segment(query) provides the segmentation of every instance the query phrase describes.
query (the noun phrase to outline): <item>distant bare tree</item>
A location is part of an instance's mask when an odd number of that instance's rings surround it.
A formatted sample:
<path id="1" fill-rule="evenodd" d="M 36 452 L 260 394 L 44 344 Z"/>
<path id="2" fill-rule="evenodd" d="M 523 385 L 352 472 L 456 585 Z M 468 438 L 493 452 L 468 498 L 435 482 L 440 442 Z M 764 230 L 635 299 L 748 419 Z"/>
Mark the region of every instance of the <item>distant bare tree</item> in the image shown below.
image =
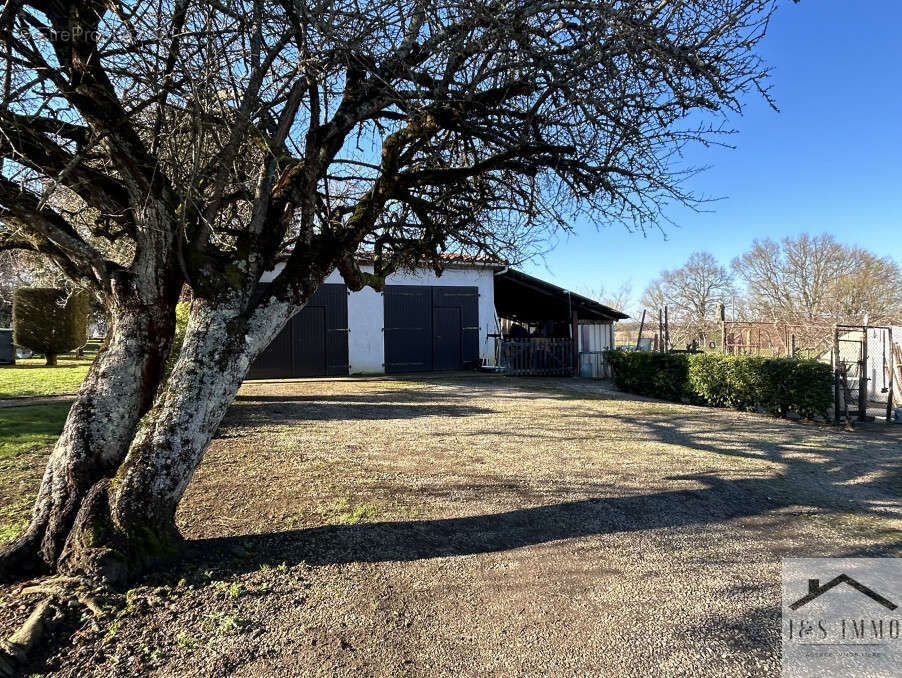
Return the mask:
<path id="1" fill-rule="evenodd" d="M 632 281 L 627 281 L 614 288 L 608 288 L 602 284 L 596 288 L 586 287 L 578 292 L 582 295 L 595 300 L 614 309 L 621 311 L 632 316 L 632 307 L 634 303 Z"/>
<path id="2" fill-rule="evenodd" d="M 696 340 L 704 343 L 716 329 L 717 319 L 716 312 L 719 304 L 729 304 L 730 299 L 736 292 L 731 273 L 709 253 L 697 252 L 692 254 L 684 265 L 677 269 L 662 272 L 659 277 L 650 283 L 643 294 L 642 302 L 646 308 L 656 310 L 667 306 L 668 310 L 671 343 L 675 345 L 688 344 Z"/>
<path id="3" fill-rule="evenodd" d="M 28 270 L 23 266 L 21 254 L 17 252 L 0 252 L 0 327 L 9 327 L 11 323 L 11 315 L 12 295 L 15 289 L 28 283 Z"/>
<path id="4" fill-rule="evenodd" d="M 0 327 L 9 327 L 11 323 L 12 292 L 21 287 L 30 286 L 53 287 L 62 288 L 73 285 L 60 271 L 47 261 L 31 253 L 19 250 L 0 251 Z"/>
<path id="5" fill-rule="evenodd" d="M 889 257 L 880 257 L 864 249 L 854 247 L 848 249 L 848 266 L 846 272 L 838 277 L 831 286 L 833 311 L 836 321 L 851 324 L 865 323 L 866 318 L 870 324 L 902 324 L 902 270 L 897 262 Z"/>
<path id="6" fill-rule="evenodd" d="M 899 265 L 890 258 L 880 258 L 865 250 L 840 244 L 829 234 L 814 236 L 803 234 L 794 238 L 785 238 L 779 244 L 769 239 L 754 241 L 750 250 L 732 261 L 732 268 L 745 284 L 750 313 L 757 319 L 790 324 L 805 324 L 862 323 L 867 315 L 872 323 L 898 322 L 902 316 L 902 296 L 899 291 L 902 280 Z"/>

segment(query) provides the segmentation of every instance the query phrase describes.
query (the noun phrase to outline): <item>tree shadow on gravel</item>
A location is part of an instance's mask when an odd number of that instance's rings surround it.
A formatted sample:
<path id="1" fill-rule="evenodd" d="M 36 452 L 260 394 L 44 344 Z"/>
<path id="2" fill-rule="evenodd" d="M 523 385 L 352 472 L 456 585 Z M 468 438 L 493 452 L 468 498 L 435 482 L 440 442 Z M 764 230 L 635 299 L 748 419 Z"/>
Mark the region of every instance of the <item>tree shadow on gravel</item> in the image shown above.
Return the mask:
<path id="1" fill-rule="evenodd" d="M 638 438 L 710 454 L 713 458 L 750 460 L 773 463 L 779 469 L 780 481 L 768 480 L 768 496 L 776 496 L 781 502 L 836 510 L 849 510 L 878 517 L 900 518 L 899 499 L 902 492 L 902 441 L 892 435 L 874 435 L 869 432 L 848 432 L 831 427 L 792 422 L 767 416 L 704 408 L 684 408 L 677 415 L 651 411 L 636 415 L 615 415 L 597 412 L 581 413 L 577 415 L 605 422 L 599 429 L 620 432 L 607 434 L 609 442 L 619 435 L 625 447 Z"/>
<path id="2" fill-rule="evenodd" d="M 332 525 L 271 533 L 189 541 L 186 545 L 181 569 L 208 568 L 223 573 L 237 573 L 255 570 L 264 564 L 291 564 L 325 565 L 361 562 L 407 561 L 498 552 L 567 539 L 659 529 L 698 526 L 769 513 L 786 505 L 768 498 L 769 479 L 726 481 L 715 475 L 678 476 L 672 480 L 695 480 L 705 485 L 705 489 L 662 492 L 646 495 L 590 499 L 520 509 L 494 514 L 442 519 L 375 522 L 352 525 Z M 896 553 L 899 545 L 885 545 L 875 550 Z"/>
<path id="3" fill-rule="evenodd" d="M 436 400 L 434 395 L 419 395 L 405 391 L 381 391 L 363 395 L 251 395 L 238 395 L 223 421 L 218 437 L 231 428 L 261 422 L 268 424 L 286 424 L 294 422 L 310 421 L 375 420 L 408 419 L 431 416 L 462 417 L 483 414 L 494 414 L 494 410 L 477 406 L 444 402 L 447 398 L 443 395 L 441 400 Z M 462 396 L 453 399 L 463 400 Z"/>

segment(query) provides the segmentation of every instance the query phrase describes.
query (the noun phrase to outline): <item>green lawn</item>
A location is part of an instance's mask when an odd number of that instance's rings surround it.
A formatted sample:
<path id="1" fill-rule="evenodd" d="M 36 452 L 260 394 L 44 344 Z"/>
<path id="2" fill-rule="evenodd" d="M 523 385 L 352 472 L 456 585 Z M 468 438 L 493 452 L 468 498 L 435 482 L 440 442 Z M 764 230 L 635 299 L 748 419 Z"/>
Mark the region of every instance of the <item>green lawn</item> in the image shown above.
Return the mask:
<path id="1" fill-rule="evenodd" d="M 5 399 L 32 396 L 41 396 L 76 393 L 90 366 L 90 360 L 60 360 L 57 367 L 44 367 L 43 361 L 31 360 L 19 360 L 16 365 L 0 366 L 0 399 Z"/>
<path id="2" fill-rule="evenodd" d="M 66 403 L 0 408 L 0 544 L 16 537 L 27 524 L 47 455 L 61 432 L 70 405 Z"/>
<path id="3" fill-rule="evenodd" d="M 0 459 L 10 458 L 37 448 L 47 448 L 55 442 L 62 430 L 70 406 L 69 402 L 56 404 L 0 408 Z"/>
<path id="4" fill-rule="evenodd" d="M 58 365 L 54 367 L 46 367 L 44 358 L 19 359 L 14 366 L 0 366 L 0 399 L 69 394 L 76 393 L 85 377 L 100 345 L 96 342 L 87 343 L 85 352 L 82 358 L 76 359 L 74 353 L 63 354 L 59 356 Z"/>

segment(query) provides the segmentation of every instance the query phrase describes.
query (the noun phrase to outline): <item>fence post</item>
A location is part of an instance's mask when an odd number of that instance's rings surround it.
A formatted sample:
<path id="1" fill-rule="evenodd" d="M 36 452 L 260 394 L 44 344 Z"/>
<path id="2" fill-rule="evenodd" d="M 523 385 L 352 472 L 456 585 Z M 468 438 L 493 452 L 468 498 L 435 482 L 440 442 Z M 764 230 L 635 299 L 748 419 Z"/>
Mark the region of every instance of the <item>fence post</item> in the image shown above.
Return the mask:
<path id="1" fill-rule="evenodd" d="M 833 349 L 831 353 L 833 363 L 834 373 L 835 421 L 838 426 L 840 419 L 840 369 L 841 371 L 840 358 L 841 360 L 839 345 L 839 330 L 837 325 L 834 325 L 833 332 L 833 338 L 834 342 Z"/>
<path id="2" fill-rule="evenodd" d="M 636 350 L 639 350 L 641 342 L 642 332 L 644 328 L 646 313 L 646 309 L 643 309 L 643 311 L 638 334 L 636 346 Z"/>
<path id="3" fill-rule="evenodd" d="M 838 368 L 834 370 L 834 411 L 835 423 L 838 425 L 840 421 L 840 370 Z"/>
<path id="4" fill-rule="evenodd" d="M 658 348 L 659 352 L 665 352 L 664 343 L 664 334 L 663 311 L 659 306 L 658 319 L 659 330 L 658 333 Z"/>
<path id="5" fill-rule="evenodd" d="M 859 409 L 858 420 L 862 422 L 867 421 L 868 388 L 868 327 L 866 318 L 866 322 L 863 328 L 863 340 L 861 346 L 861 363 L 859 369 L 859 385 L 858 402 Z"/>
<path id="6" fill-rule="evenodd" d="M 718 308 L 719 319 L 721 327 L 721 354 L 727 354 L 727 336 L 725 314 L 725 307 L 723 303 L 719 303 Z"/>
<path id="7" fill-rule="evenodd" d="M 892 419 L 894 392 L 894 387 L 895 367 L 893 363 L 894 353 L 894 346 L 892 332 L 892 327 L 888 327 L 886 330 L 887 335 L 886 340 L 888 344 L 889 356 L 889 372 L 890 370 L 889 386 L 887 396 L 886 422 L 891 423 Z"/>
<path id="8" fill-rule="evenodd" d="M 664 307 L 664 338 L 665 352 L 669 352 L 670 350 L 669 318 L 669 312 L 668 307 L 666 304 Z"/>
<path id="9" fill-rule="evenodd" d="M 840 362 L 839 335 L 839 330 L 837 325 L 834 325 L 834 330 L 833 332 L 834 336 L 833 365 L 836 370 L 840 367 Z"/>

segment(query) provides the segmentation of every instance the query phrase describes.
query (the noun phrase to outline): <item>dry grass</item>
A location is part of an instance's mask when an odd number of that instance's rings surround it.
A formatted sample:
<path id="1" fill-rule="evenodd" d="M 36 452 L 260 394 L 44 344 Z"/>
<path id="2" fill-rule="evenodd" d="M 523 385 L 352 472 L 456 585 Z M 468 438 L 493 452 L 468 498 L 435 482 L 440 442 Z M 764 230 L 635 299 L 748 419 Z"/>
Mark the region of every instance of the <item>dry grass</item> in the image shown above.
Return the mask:
<path id="1" fill-rule="evenodd" d="M 151 602 L 118 619 L 112 637 L 106 625 L 86 634 L 78 647 L 49 661 L 63 675 L 454 675 L 777 675 L 779 666 L 779 567 L 783 556 L 900 555 L 900 438 L 889 433 L 850 433 L 752 415 L 622 397 L 587 382 L 476 377 L 417 379 L 344 379 L 246 383 L 198 471 L 176 518 L 194 545 L 184 565 L 142 587 Z M 152 591 L 162 582 L 172 586 L 163 599 Z"/>
<path id="2" fill-rule="evenodd" d="M 886 510 L 885 495 L 899 495 L 899 440 L 875 438 L 760 416 L 636 399 L 604 391 L 583 382 L 574 382 L 575 389 L 560 388 L 569 381 L 465 378 L 461 379 L 361 380 L 250 382 L 243 387 L 192 486 L 182 514 L 183 526 L 191 536 L 208 537 L 320 525 L 356 506 L 367 506 L 368 518 L 450 517 L 493 512 L 557 502 L 639 496 L 670 491 L 712 491 L 733 483 L 736 491 L 780 504 L 846 511 L 852 501 L 862 517 L 899 518 Z M 235 499 L 235 509 L 222 516 L 216 501 L 224 490 Z M 224 473 L 238 482 L 223 483 Z"/>

